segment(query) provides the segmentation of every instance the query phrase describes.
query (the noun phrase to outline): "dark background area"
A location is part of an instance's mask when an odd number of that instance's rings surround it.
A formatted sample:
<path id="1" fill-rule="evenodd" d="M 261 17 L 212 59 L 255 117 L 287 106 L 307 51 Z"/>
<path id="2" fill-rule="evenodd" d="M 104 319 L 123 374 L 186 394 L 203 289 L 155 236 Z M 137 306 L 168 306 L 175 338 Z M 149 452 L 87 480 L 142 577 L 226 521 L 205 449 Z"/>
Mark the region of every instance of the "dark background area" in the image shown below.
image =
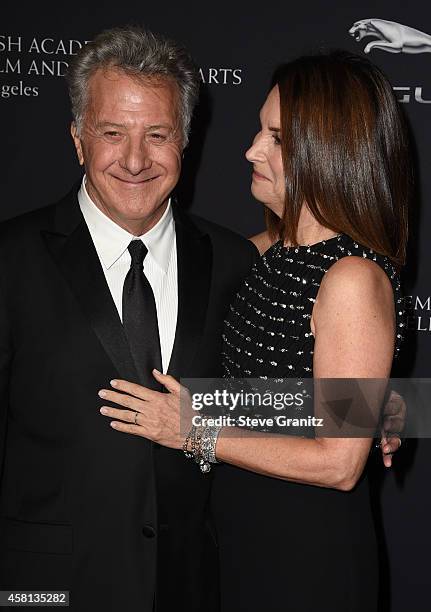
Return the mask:
<path id="1" fill-rule="evenodd" d="M 186 44 L 201 69 L 204 82 L 201 100 L 194 122 L 191 143 L 185 154 L 183 177 L 178 189 L 182 206 L 248 236 L 264 229 L 262 208 L 249 194 L 251 171 L 243 155 L 257 130 L 259 109 L 264 100 L 273 68 L 281 62 L 318 49 L 342 48 L 362 54 L 369 37 L 357 43 L 347 32 L 356 20 L 371 18 L 390 20 L 428 33 L 431 52 L 431 4 L 423 2 L 317 2 L 283 2 L 237 3 L 175 2 L 145 3 L 129 0 L 88 3 L 79 1 L 72 5 L 39 3 L 30 8 L 19 1 L 3 6 L 0 33 L 0 100 L 2 135 L 2 174 L 0 220 L 46 205 L 62 196 L 81 175 L 69 133 L 70 115 L 64 72 L 71 55 L 62 52 L 61 43 L 68 52 L 69 41 L 88 41 L 104 28 L 132 23 L 144 25 Z M 370 458 L 383 571 L 382 610 L 389 612 L 429 609 L 429 569 L 431 493 L 429 487 L 431 445 L 428 440 L 407 440 L 394 460 L 393 470 L 384 471 L 377 452 Z M 429 279 L 431 245 L 427 237 L 431 222 L 428 204 L 431 194 L 430 163 L 431 119 L 431 53 L 409 54 L 372 50 L 369 57 L 387 73 L 407 114 L 415 144 L 417 163 L 417 187 L 412 218 L 409 261 L 403 277 L 404 291 L 412 300 L 408 339 L 396 374 L 429 378 L 431 286 Z M 20 95 L 9 95 L 13 85 Z"/>

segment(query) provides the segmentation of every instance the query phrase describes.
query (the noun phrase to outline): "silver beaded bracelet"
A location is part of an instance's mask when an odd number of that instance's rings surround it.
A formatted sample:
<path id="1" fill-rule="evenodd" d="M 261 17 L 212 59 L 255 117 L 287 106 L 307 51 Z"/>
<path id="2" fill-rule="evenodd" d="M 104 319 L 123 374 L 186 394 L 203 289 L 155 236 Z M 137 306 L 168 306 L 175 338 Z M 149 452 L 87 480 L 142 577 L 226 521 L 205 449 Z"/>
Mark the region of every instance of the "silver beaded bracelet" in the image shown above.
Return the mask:
<path id="1" fill-rule="evenodd" d="M 209 464 L 218 463 L 215 452 L 218 436 L 221 430 L 221 426 L 206 426 L 202 435 L 201 446 L 201 455 Z"/>
<path id="2" fill-rule="evenodd" d="M 192 426 L 183 444 L 183 451 L 186 457 L 195 461 L 199 466 L 202 473 L 209 473 L 211 469 L 211 464 L 218 463 L 215 452 L 217 440 L 221 427 L 209 426 L 200 427 Z"/>

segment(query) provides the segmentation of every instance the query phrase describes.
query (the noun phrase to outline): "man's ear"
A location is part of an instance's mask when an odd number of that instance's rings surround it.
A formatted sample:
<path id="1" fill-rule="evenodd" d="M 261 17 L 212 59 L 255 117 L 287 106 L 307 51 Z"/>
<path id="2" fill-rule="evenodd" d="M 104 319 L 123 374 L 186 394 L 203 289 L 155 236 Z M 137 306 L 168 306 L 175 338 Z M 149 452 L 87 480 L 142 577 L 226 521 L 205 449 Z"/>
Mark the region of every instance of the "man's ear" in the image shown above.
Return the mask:
<path id="1" fill-rule="evenodd" d="M 78 159 L 80 166 L 84 165 L 84 159 L 81 140 L 78 134 L 77 128 L 75 122 L 73 122 L 72 121 L 70 130 L 77 154 Z"/>

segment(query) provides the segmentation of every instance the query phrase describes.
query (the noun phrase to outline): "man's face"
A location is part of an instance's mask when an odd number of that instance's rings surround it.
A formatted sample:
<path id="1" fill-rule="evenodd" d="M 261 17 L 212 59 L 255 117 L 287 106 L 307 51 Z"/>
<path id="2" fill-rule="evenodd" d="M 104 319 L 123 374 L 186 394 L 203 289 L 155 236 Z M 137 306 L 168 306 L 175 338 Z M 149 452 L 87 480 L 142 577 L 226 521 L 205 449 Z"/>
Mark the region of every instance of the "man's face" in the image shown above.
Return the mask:
<path id="1" fill-rule="evenodd" d="M 144 233 L 157 223 L 166 208 L 168 197 L 178 181 L 181 169 L 182 133 L 178 115 L 178 97 L 175 85 L 169 81 L 140 81 L 115 68 L 98 70 L 90 79 L 87 104 L 80 137 L 72 123 L 72 134 L 80 163 L 84 164 L 87 178 L 86 189 L 94 203 L 117 224 L 135 234 Z"/>

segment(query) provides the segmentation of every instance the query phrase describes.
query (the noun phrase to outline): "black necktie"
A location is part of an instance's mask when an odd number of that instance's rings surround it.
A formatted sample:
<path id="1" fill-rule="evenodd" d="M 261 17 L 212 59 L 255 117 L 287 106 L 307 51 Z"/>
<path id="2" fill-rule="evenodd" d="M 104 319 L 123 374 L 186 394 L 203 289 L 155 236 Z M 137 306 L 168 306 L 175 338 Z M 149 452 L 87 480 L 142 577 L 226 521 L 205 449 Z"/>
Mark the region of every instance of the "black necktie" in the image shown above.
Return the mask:
<path id="1" fill-rule="evenodd" d="M 123 324 L 133 358 L 140 378 L 139 382 L 147 387 L 159 390 L 160 386 L 152 375 L 152 369 L 155 368 L 162 372 L 162 364 L 156 306 L 153 292 L 150 284 L 143 271 L 143 262 L 148 250 L 140 239 L 131 241 L 128 247 L 131 257 L 131 265 L 124 282 L 122 301 L 122 308 Z"/>

